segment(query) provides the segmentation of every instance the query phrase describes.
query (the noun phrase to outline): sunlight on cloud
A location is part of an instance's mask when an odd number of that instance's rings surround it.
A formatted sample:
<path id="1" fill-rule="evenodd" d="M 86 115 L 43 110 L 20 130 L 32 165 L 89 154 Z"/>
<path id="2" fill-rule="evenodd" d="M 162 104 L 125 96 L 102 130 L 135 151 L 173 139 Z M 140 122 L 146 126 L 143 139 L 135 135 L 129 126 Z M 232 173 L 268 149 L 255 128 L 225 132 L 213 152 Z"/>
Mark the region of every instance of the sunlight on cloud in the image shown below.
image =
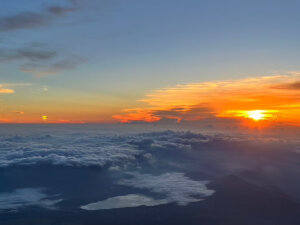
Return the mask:
<path id="1" fill-rule="evenodd" d="M 267 120 L 276 119 L 277 117 L 278 110 L 252 110 L 248 111 L 238 110 L 231 110 L 231 111 L 224 112 L 227 113 L 227 116 L 231 116 L 238 117 L 248 118 L 252 119 L 256 121 L 263 120 Z"/>
<path id="2" fill-rule="evenodd" d="M 4 86 L 0 84 L 0 93 L 5 94 L 11 94 L 15 92 L 13 91 L 15 90 L 11 89 L 4 88 Z"/>
<path id="3" fill-rule="evenodd" d="M 254 121 L 261 121 L 259 120 L 282 122 L 299 123 L 298 114 L 300 113 L 299 100 L 300 84 L 299 86 L 300 73 L 293 72 L 288 75 L 281 75 L 251 78 L 236 80 L 209 82 L 194 83 L 175 86 L 152 91 L 139 101 L 147 105 L 143 108 L 125 109 L 122 114 L 113 117 L 122 122 L 143 121 L 152 122 L 157 121 L 163 118 L 174 119 L 178 121 L 185 120 L 200 120 L 208 118 L 221 118 L 250 119 Z"/>

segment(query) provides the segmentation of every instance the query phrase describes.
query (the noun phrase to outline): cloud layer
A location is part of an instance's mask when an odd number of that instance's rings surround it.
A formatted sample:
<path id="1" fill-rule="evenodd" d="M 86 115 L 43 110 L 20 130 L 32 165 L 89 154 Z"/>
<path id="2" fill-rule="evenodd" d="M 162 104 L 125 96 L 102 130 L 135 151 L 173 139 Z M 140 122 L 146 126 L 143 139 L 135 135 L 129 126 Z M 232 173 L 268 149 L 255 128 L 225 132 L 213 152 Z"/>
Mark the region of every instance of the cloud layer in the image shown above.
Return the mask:
<path id="1" fill-rule="evenodd" d="M 77 202 L 82 209 L 91 210 L 130 207 L 137 207 L 142 205 L 151 206 L 170 203 L 182 205 L 200 201 L 214 194 L 207 181 L 213 180 L 231 174 L 237 175 L 246 173 L 245 179 L 258 180 L 263 184 L 269 182 L 285 190 L 298 190 L 300 186 L 297 179 L 300 170 L 299 163 L 300 158 L 298 137 L 258 135 L 242 134 L 237 135 L 211 134 L 203 134 L 188 132 L 177 132 L 171 131 L 123 134 L 114 133 L 109 135 L 107 129 L 99 130 L 92 126 L 90 130 L 66 125 L 54 130 L 49 125 L 45 127 L 36 129 L 28 125 L 30 130 L 15 126 L 9 131 L 9 126 L 0 131 L 0 170 L 8 172 L 25 168 L 29 171 L 39 171 L 39 168 L 43 168 L 47 171 L 54 169 L 78 172 L 78 167 L 83 171 L 91 172 L 98 177 L 99 172 L 110 180 L 115 188 L 112 192 L 106 193 L 99 192 L 99 197 L 94 198 L 82 206 L 82 202 Z M 24 197 L 11 197 L 25 194 L 18 192 L 2 193 L 3 205 L 14 207 L 15 203 L 12 199 L 16 198 L 20 203 Z M 21 204 L 45 205 L 44 199 L 54 199 L 50 196 L 45 196 Z M 40 190 L 38 193 L 45 194 L 44 190 Z M 43 182 L 37 186 L 44 187 Z M 19 135 L 9 135 L 10 132 Z M 22 207 L 17 204 L 15 208 Z M 70 167 L 69 169 L 61 167 Z M 35 196 L 44 196 L 36 194 Z"/>
<path id="2" fill-rule="evenodd" d="M 43 194 L 43 189 L 29 188 L 25 188 L 21 189 L 17 189 L 12 192 L 2 193 L 0 193 L 0 212 L 3 211 L 17 211 L 19 208 L 31 206 L 35 206 L 44 208 L 49 209 L 56 209 L 56 204 L 62 201 L 62 199 L 50 199 L 48 198 L 52 196 L 47 196 L 44 192 Z"/>
<path id="3" fill-rule="evenodd" d="M 139 154 L 139 151 L 122 142 L 122 139 L 112 137 L 98 136 L 80 136 L 74 135 L 59 137 L 55 137 L 48 135 L 35 137 L 31 136 L 15 136 L 4 138 L 0 146 L 0 167 L 6 167 L 16 165 L 29 166 L 42 164 L 62 166 L 95 166 L 102 167 L 116 164 L 125 165 L 135 161 L 135 156 Z"/>
<path id="4" fill-rule="evenodd" d="M 87 132 L 77 133 L 67 129 L 62 129 L 58 132 L 48 131 L 41 134 L 34 133 L 30 134 L 9 135 L 5 134 L 0 137 L 0 167 L 47 165 L 77 167 L 88 167 L 92 166 L 104 168 L 119 169 L 130 167 L 147 166 L 157 163 L 165 167 L 169 163 L 183 163 L 182 160 L 197 156 L 202 163 L 207 163 L 213 159 L 217 167 L 223 163 L 233 161 L 232 166 L 241 164 L 245 166 L 247 162 L 252 162 L 259 163 L 258 159 L 252 161 L 260 151 L 253 151 L 252 148 L 258 149 L 262 148 L 265 157 L 259 156 L 261 161 L 262 159 L 271 160 L 274 154 L 289 154 L 289 152 L 283 152 L 282 149 L 286 148 L 285 142 L 278 138 L 270 138 L 253 136 L 237 135 L 233 136 L 227 135 L 206 135 L 189 132 L 175 132 L 171 131 L 142 133 L 131 135 L 105 135 Z M 240 159 L 235 161 L 231 160 L 232 154 Z M 273 150 L 268 152 L 263 149 L 273 148 Z M 237 148 L 243 149 L 236 153 Z M 289 145 L 293 146 L 292 142 L 288 141 Z M 184 166 L 193 165 L 195 164 L 188 164 Z M 135 175 L 137 180 L 140 177 Z M 166 162 L 161 162 L 161 160 L 166 160 Z"/>

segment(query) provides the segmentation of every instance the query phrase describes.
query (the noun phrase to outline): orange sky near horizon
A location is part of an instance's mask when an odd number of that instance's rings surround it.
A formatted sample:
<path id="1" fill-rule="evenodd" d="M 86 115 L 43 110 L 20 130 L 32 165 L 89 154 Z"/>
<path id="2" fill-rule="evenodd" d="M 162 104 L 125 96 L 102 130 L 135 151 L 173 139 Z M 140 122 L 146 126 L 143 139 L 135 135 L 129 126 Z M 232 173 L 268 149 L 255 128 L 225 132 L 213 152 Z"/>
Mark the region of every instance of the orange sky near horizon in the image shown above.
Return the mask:
<path id="1" fill-rule="evenodd" d="M 0 113 L 0 123 L 119 123 L 130 123 L 136 121 L 153 122 L 157 122 L 163 119 L 173 119 L 178 121 L 200 121 L 208 119 L 217 123 L 224 119 L 232 119 L 248 125 L 253 123 L 256 124 L 276 123 L 300 126 L 300 73 L 294 72 L 287 75 L 278 75 L 232 80 L 205 82 L 182 84 L 151 91 L 143 98 L 138 100 L 131 99 L 129 100 L 103 101 L 96 96 L 73 96 L 71 92 L 68 96 L 61 96 L 60 98 L 52 99 L 47 98 L 47 89 L 43 94 L 39 94 L 39 100 L 31 100 L 30 104 L 8 97 L 2 102 L 2 110 Z M 16 94 L 14 88 L 9 86 L 1 85 L 0 90 L 1 96 L 11 96 Z M 17 106 L 22 104 L 23 108 Z M 29 95 L 26 99 L 31 99 Z"/>
<path id="2" fill-rule="evenodd" d="M 114 118 L 122 122 L 143 121 L 151 122 L 159 120 L 163 118 L 192 121 L 210 118 L 229 118 L 245 120 L 252 120 L 257 122 L 266 121 L 273 123 L 283 123 L 296 125 L 300 125 L 300 74 L 295 72 L 289 75 L 278 75 L 234 80 L 185 84 L 153 91 L 149 93 L 140 101 L 147 105 L 143 108 L 133 108 L 125 109 L 122 114 L 115 115 Z"/>

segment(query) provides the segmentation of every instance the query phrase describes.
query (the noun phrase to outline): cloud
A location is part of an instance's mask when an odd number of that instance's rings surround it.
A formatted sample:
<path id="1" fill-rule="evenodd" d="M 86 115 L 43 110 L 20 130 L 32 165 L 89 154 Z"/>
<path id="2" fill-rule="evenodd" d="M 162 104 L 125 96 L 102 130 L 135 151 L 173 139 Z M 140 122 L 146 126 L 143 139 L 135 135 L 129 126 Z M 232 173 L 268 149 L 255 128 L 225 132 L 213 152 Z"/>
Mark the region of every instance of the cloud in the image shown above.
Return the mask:
<path id="1" fill-rule="evenodd" d="M 136 149 L 133 146 L 126 144 L 122 138 L 117 138 L 101 136 L 85 135 L 78 136 L 66 135 L 59 137 L 54 137 L 49 135 L 27 136 L 20 136 L 7 136 L 1 139 L 3 145 L 0 145 L 0 167 L 21 166 L 50 165 L 58 166 L 79 167 L 100 167 L 119 166 L 122 168 L 127 166 L 136 162 L 136 157 L 143 152 Z"/>
<path id="2" fill-rule="evenodd" d="M 65 70 L 74 69 L 79 64 L 83 62 L 84 60 L 76 56 L 67 56 L 66 54 L 62 54 L 55 50 L 48 49 L 43 44 L 31 44 L 24 47 L 5 49 L 0 50 L 0 63 L 4 63 L 16 61 L 22 63 L 19 70 L 29 73 L 31 73 L 38 77 L 46 75 L 59 73 Z M 65 15 L 65 14 L 73 12 L 79 9 L 78 1 L 64 1 L 59 5 L 53 5 L 46 7 L 39 12 L 28 11 L 26 12 L 21 12 L 15 15 L 5 16 L 0 17 L 0 31 L 7 31 L 36 28 L 46 26 Z"/>
<path id="3" fill-rule="evenodd" d="M 71 7 L 51 6 L 47 8 L 42 12 L 21 12 L 15 15 L 10 16 L 0 17 L 0 31 L 9 31 L 23 29 L 30 29 L 45 26 L 49 24 L 54 20 L 59 17 L 69 12 L 75 11 L 78 8 L 74 6 L 75 2 L 73 2 Z"/>
<path id="4" fill-rule="evenodd" d="M 4 83 L 3 86 L 10 87 L 14 87 L 12 88 L 19 87 L 27 87 L 35 85 L 34 83 Z"/>
<path id="5" fill-rule="evenodd" d="M 125 208 L 131 207 L 148 206 L 153 206 L 170 203 L 168 201 L 164 199 L 160 200 L 156 200 L 150 197 L 144 195 L 134 194 L 128 194 L 130 195 L 118 196 L 110 198 L 109 198 L 105 200 L 93 203 L 88 204 L 80 207 L 81 209 L 88 210 L 102 210 L 106 209 Z"/>
<path id="6" fill-rule="evenodd" d="M 231 174 L 237 174 L 243 171 L 255 171 L 261 175 L 266 177 L 281 187 L 285 188 L 286 183 L 299 189 L 300 184 L 294 183 L 300 171 L 299 160 L 300 160 L 298 131 L 293 130 L 289 133 L 285 129 L 278 134 L 263 133 L 258 131 L 253 134 L 249 133 L 231 133 L 205 134 L 189 132 L 178 132 L 170 131 L 139 133 L 119 134 L 112 127 L 100 129 L 96 126 L 83 126 L 66 125 L 41 127 L 29 126 L 4 126 L 0 131 L 0 168 L 9 171 L 16 168 L 39 170 L 40 167 L 49 168 L 97 168 L 106 173 L 113 174 L 114 183 L 123 186 L 122 190 L 134 190 L 127 193 L 117 194 L 105 197 L 118 197 L 129 194 L 143 195 L 150 198 L 148 204 L 159 204 L 163 202 L 171 202 L 182 205 L 203 199 L 213 193 L 206 181 Z M 136 205 L 145 203 L 138 197 L 132 200 Z M 107 202 L 101 202 L 100 207 L 108 207 Z M 130 125 L 125 125 L 126 132 Z M 282 182 L 282 178 L 288 180 Z M 115 201 L 121 201 L 119 197 Z"/>
<path id="7" fill-rule="evenodd" d="M 145 133 L 126 136 L 111 136 L 88 134 L 74 135 L 67 130 L 67 134 L 59 135 L 51 133 L 51 135 L 37 134 L 27 135 L 2 135 L 0 138 L 0 167 L 22 166 L 49 165 L 57 166 L 82 167 L 120 168 L 121 169 L 145 165 L 150 161 L 160 158 L 160 154 L 168 154 L 170 158 L 177 155 L 178 151 L 182 152 L 186 152 L 194 150 L 200 150 L 210 143 L 214 142 L 216 138 L 188 132 L 174 132 L 170 131 L 153 133 Z M 226 147 L 226 143 L 231 146 L 230 142 L 228 141 L 223 143 Z"/>
<path id="8" fill-rule="evenodd" d="M 206 184 L 210 183 L 207 181 L 198 181 L 192 180 L 184 175 L 183 173 L 178 173 L 174 172 L 162 174 L 157 176 L 149 174 L 143 174 L 134 172 L 128 174 L 134 177 L 131 179 L 124 179 L 118 182 L 119 185 L 123 185 L 133 187 L 139 189 L 145 189 L 155 193 L 162 194 L 166 195 L 164 202 L 175 202 L 180 205 L 186 205 L 192 202 L 202 201 L 204 197 L 210 197 L 214 192 L 214 190 L 207 189 Z"/>
<path id="9" fill-rule="evenodd" d="M 3 84 L 2 86 L 0 83 L 0 94 L 10 94 L 14 93 L 14 90 L 12 89 L 5 88 Z"/>
<path id="10" fill-rule="evenodd" d="M 145 189 L 150 191 L 154 193 L 161 194 L 165 195 L 166 197 L 162 199 L 155 199 L 151 197 L 139 194 L 133 194 L 121 196 L 117 196 L 101 201 L 93 203 L 88 204 L 80 207 L 81 209 L 90 210 L 98 210 L 120 208 L 134 207 L 143 206 L 154 206 L 158 205 L 171 203 L 175 202 L 179 205 L 186 205 L 193 202 L 197 202 L 203 200 L 204 197 L 208 197 L 212 195 L 214 191 L 207 188 L 208 181 L 198 181 L 192 180 L 184 175 L 183 173 L 174 173 L 174 172 L 162 174 L 157 176 L 149 174 L 143 174 L 135 172 L 131 173 L 127 173 L 134 177 L 130 179 L 124 179 L 118 182 L 119 185 L 123 185 L 128 186 L 139 189 Z"/>
<path id="11" fill-rule="evenodd" d="M 298 89 L 300 77 L 299 72 L 287 75 L 280 75 L 264 77 L 246 78 L 248 79 L 222 81 L 193 83 L 175 86 L 152 91 L 138 101 L 144 103 L 144 107 L 124 109 L 122 114 L 114 115 L 113 118 L 122 122 L 142 121 L 151 122 L 155 122 L 164 119 L 175 119 L 178 121 L 196 121 L 208 119 L 214 119 L 218 122 L 217 118 L 232 119 L 237 119 L 244 121 L 248 114 L 247 111 L 262 110 L 270 116 L 263 118 L 266 121 L 275 122 L 300 124 L 298 116 L 300 112 L 300 99 Z"/>
<path id="12" fill-rule="evenodd" d="M 84 61 L 84 60 L 79 57 L 75 56 L 73 56 L 65 59 L 57 60 L 53 62 L 44 63 L 38 62 L 34 62 L 23 64 L 20 68 L 21 71 L 34 74 L 35 76 L 40 77 L 45 76 L 50 74 L 54 74 L 67 70 L 75 69 L 78 65 Z"/>
<path id="13" fill-rule="evenodd" d="M 25 113 L 22 111 L 13 111 L 12 113 L 23 115 Z"/>
<path id="14" fill-rule="evenodd" d="M 46 75 L 59 73 L 63 71 L 73 69 L 77 67 L 81 63 L 85 61 L 80 57 L 74 55 L 70 55 L 62 54 L 58 51 L 47 48 L 44 44 L 36 43 L 31 43 L 24 47 L 10 49 L 6 49 L 0 50 L 0 63 L 4 63 L 16 61 L 17 62 L 21 62 L 22 64 L 19 69 L 24 72 L 33 74 L 38 77 L 44 76 Z"/>
<path id="15" fill-rule="evenodd" d="M 62 199 L 57 199 L 53 200 L 51 196 L 46 195 L 41 188 L 37 189 L 38 188 L 25 188 L 21 189 L 17 189 L 12 192 L 10 192 L 0 193 L 0 213 L 3 211 L 16 211 L 21 208 L 26 207 L 32 206 L 36 206 L 47 209 L 56 209 L 56 204 L 62 201 Z"/>
<path id="16" fill-rule="evenodd" d="M 50 6 L 52 7 L 48 7 L 47 10 L 48 12 L 52 14 L 57 15 L 59 16 L 69 12 L 72 12 L 78 9 L 75 7 L 66 7 L 54 6 Z"/>
<path id="17" fill-rule="evenodd" d="M 297 82 L 287 83 L 281 84 L 272 86 L 272 88 L 279 89 L 285 89 L 296 90 L 300 90 L 300 81 L 295 81 Z"/>
<path id="18" fill-rule="evenodd" d="M 8 31 L 12 30 L 25 29 L 38 27 L 43 26 L 49 23 L 50 18 L 49 18 L 45 15 L 40 13 L 30 12 L 22 12 L 18 14 L 17 15 L 4 17 L 0 18 L 0 31 Z"/>
<path id="19" fill-rule="evenodd" d="M 219 173 L 224 172 L 228 169 L 254 167 L 251 163 L 265 165 L 276 164 L 272 162 L 273 154 L 278 155 L 282 154 L 287 155 L 286 149 L 293 148 L 285 146 L 285 141 L 275 139 L 269 140 L 263 137 L 237 135 L 232 136 L 224 135 L 205 135 L 197 133 L 187 132 L 175 132 L 171 131 L 159 132 L 153 132 L 130 135 L 100 135 L 96 133 L 82 133 L 78 134 L 74 131 L 61 127 L 60 131 L 56 132 L 44 130 L 37 133 L 24 129 L 24 134 L 14 135 L 18 134 L 19 130 L 12 130 L 12 135 L 7 134 L 7 129 L 1 131 L 0 142 L 0 168 L 9 168 L 17 166 L 28 167 L 36 167 L 42 165 L 48 165 L 62 167 L 96 167 L 106 169 L 113 171 L 122 171 L 131 169 L 144 168 L 148 167 L 157 169 L 174 168 L 173 163 L 183 168 L 190 167 L 197 171 L 206 170 L 211 173 L 220 169 Z M 134 179 L 150 178 L 158 182 L 164 179 L 168 180 L 173 175 L 177 180 L 182 179 L 189 179 L 180 174 L 176 177 L 174 174 L 164 177 L 139 176 L 139 174 L 133 174 Z M 272 149 L 272 151 L 267 151 L 264 149 Z"/>
<path id="20" fill-rule="evenodd" d="M 57 54 L 57 52 L 52 50 L 44 49 L 40 47 L 32 46 L 27 46 L 27 47 L 15 49 L 11 49 L 1 50 L 0 53 L 0 62 L 3 63 L 16 60 L 26 60 L 34 62 L 41 61 L 49 60 L 54 58 Z"/>
<path id="21" fill-rule="evenodd" d="M 191 150 L 191 145 L 199 144 L 208 142 L 209 138 L 199 134 L 169 132 L 149 133 L 126 136 L 111 136 L 87 134 L 73 135 L 66 130 L 67 134 L 59 136 L 55 135 L 43 135 L 37 134 L 33 135 L 4 135 L 0 137 L 0 167 L 23 166 L 47 165 L 77 167 L 87 167 L 91 166 L 105 168 L 119 168 L 119 170 L 129 167 L 134 167 L 156 159 L 158 153 L 174 151 L 186 151 Z"/>
<path id="22" fill-rule="evenodd" d="M 91 167 L 96 174 L 100 171 L 101 173 L 108 174 L 109 178 L 116 185 L 109 196 L 100 191 L 99 198 L 91 198 L 88 202 L 81 201 L 80 205 L 86 210 L 109 209 L 109 208 L 137 207 L 141 205 L 173 204 L 185 205 L 208 198 L 214 189 L 211 183 L 209 184 L 206 182 L 208 180 L 213 182 L 217 178 L 231 174 L 237 175 L 246 170 L 260 175 L 265 183 L 270 182 L 284 191 L 286 190 L 281 188 L 293 188 L 293 190 L 299 190 L 300 182 L 295 182 L 299 176 L 300 166 L 299 166 L 300 154 L 299 154 L 299 132 L 291 132 L 294 137 L 284 130 L 278 136 L 256 132 L 255 134 L 235 134 L 227 131 L 225 134 L 202 134 L 193 132 L 174 132 L 174 131 L 137 133 L 138 129 L 135 128 L 134 133 L 128 130 L 131 125 L 122 125 L 126 133 L 118 133 L 120 126 L 60 125 L 59 126 L 4 126 L 0 129 L 0 167 L 9 173 L 10 171 L 38 171 L 39 176 L 43 176 L 43 172 L 54 169 L 54 171 L 63 169 L 61 167 L 68 167 L 68 171 L 76 172 L 78 170 L 90 171 Z M 50 195 L 44 199 L 53 199 Z M 241 177 L 246 180 L 248 177 Z M 45 168 L 45 170 L 40 170 L 40 168 Z M 71 168 L 77 168 L 76 171 Z"/>

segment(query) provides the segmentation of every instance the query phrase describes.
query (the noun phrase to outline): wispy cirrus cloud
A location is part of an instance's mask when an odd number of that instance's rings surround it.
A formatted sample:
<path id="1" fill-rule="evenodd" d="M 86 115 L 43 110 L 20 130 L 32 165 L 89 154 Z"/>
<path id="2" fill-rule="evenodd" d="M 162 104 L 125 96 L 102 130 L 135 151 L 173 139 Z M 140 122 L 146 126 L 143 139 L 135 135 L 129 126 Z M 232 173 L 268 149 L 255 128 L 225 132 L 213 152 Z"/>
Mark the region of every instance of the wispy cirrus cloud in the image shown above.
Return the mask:
<path id="1" fill-rule="evenodd" d="M 52 14 L 55 15 L 60 16 L 66 13 L 71 12 L 72 12 L 78 9 L 77 7 L 67 7 L 55 6 L 51 6 L 47 8 L 47 11 Z M 75 4 L 74 2 L 73 4 Z"/>
<path id="2" fill-rule="evenodd" d="M 20 66 L 21 71 L 34 74 L 36 77 L 40 77 L 52 74 L 54 74 L 67 70 L 75 69 L 78 65 L 85 61 L 85 60 L 80 57 L 76 56 L 67 56 L 69 57 L 57 59 L 59 60 L 50 61 L 46 63 L 40 61 L 36 62 L 32 62 L 26 63 Z"/>
<path id="3" fill-rule="evenodd" d="M 14 111 L 11 113 L 20 114 L 18 115 L 22 115 L 26 112 L 20 111 Z"/>
<path id="4" fill-rule="evenodd" d="M 56 51 L 45 48 L 38 46 L 29 45 L 24 47 L 11 49 L 4 49 L 0 50 L 0 62 L 5 63 L 3 62 L 8 62 L 18 60 L 33 61 L 33 62 L 49 60 L 53 58 L 57 55 Z"/>
<path id="5" fill-rule="evenodd" d="M 64 6 L 66 7 L 58 6 L 56 5 L 47 7 L 47 8 L 40 12 L 32 12 L 28 11 L 9 16 L 0 17 L 0 31 L 9 31 L 23 29 L 30 29 L 45 26 L 51 23 L 51 22 L 67 13 L 72 12 L 78 9 L 76 2 L 72 1 L 70 6 Z"/>
<path id="6" fill-rule="evenodd" d="M 73 69 L 84 60 L 77 56 L 63 52 L 64 51 L 51 48 L 45 44 L 39 43 L 31 43 L 24 46 L 2 48 L 0 51 L 0 63 L 7 63 L 16 62 L 20 64 L 19 69 L 24 72 L 32 74 L 38 77 L 44 76 L 46 75 L 59 73 L 66 70 Z M 47 26 L 68 14 L 78 10 L 81 8 L 79 1 L 66 0 L 60 2 L 60 4 L 51 5 L 44 7 L 39 11 L 26 11 L 20 12 L 14 15 L 0 16 L 0 32 L 6 32 L 43 27 Z"/>
<path id="7" fill-rule="evenodd" d="M 68 54 L 61 52 L 41 43 L 31 43 L 24 46 L 15 48 L 8 48 L 0 50 L 0 63 L 5 63 L 16 62 L 21 64 L 19 67 L 20 71 L 33 74 L 38 77 L 44 76 L 46 75 L 59 73 L 66 70 L 70 70 L 75 68 L 85 60 L 80 57 L 76 55 Z"/>
<path id="8" fill-rule="evenodd" d="M 139 108 L 125 109 L 122 114 L 112 116 L 116 119 L 122 122 L 143 121 L 152 122 L 160 120 L 164 118 L 180 120 L 200 120 L 210 118 L 234 118 L 247 117 L 251 118 L 251 113 L 273 113 L 267 117 L 272 120 L 296 123 L 300 122 L 297 115 L 300 111 L 299 83 L 300 77 L 300 73 L 292 73 L 292 74 L 250 78 L 237 80 L 193 83 L 175 86 L 152 91 L 139 101 L 144 103 L 145 107 Z M 264 116 L 262 115 L 252 115 L 255 116 Z"/>

